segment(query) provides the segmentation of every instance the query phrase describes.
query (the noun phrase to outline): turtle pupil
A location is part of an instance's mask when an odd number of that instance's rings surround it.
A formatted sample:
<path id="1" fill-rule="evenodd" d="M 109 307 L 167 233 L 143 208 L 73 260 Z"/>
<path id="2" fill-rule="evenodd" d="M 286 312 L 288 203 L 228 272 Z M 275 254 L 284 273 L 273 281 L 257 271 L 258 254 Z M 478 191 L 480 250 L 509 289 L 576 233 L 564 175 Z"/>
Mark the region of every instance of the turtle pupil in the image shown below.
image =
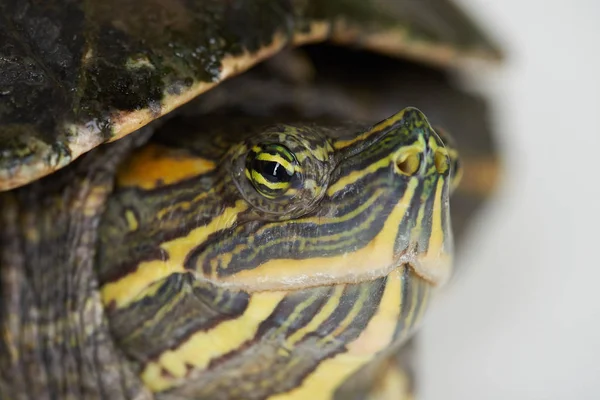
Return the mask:
<path id="1" fill-rule="evenodd" d="M 293 172 L 288 171 L 284 166 L 277 162 L 271 161 L 258 160 L 254 160 L 253 169 L 259 172 L 264 178 L 270 182 L 275 183 L 285 183 L 290 182 L 293 175 Z"/>

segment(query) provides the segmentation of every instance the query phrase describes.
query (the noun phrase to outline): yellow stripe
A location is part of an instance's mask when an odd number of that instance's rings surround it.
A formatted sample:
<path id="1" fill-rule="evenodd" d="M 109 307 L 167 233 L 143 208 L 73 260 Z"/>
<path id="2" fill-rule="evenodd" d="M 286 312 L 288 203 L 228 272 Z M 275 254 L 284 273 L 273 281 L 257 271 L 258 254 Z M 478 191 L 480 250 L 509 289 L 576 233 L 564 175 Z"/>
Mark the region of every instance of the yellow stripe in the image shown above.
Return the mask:
<path id="1" fill-rule="evenodd" d="M 101 289 L 102 298 L 105 305 L 114 301 L 118 307 L 126 306 L 135 298 L 140 296 L 144 290 L 155 282 L 167 278 L 170 274 L 185 272 L 183 264 L 189 252 L 199 244 L 205 241 L 208 236 L 216 231 L 230 227 L 235 223 L 237 216 L 247 208 L 245 201 L 239 200 L 234 207 L 227 208 L 207 225 L 192 230 L 187 236 L 181 237 L 161 245 L 168 257 L 164 260 L 155 260 L 140 263 L 136 270 L 117 281 L 106 284 Z"/>
<path id="2" fill-rule="evenodd" d="M 254 294 L 251 298 L 247 309 L 242 316 L 232 320 L 222 322 L 212 329 L 195 333 L 176 349 L 162 353 L 158 361 L 147 364 L 140 377 L 152 391 L 161 391 L 177 385 L 186 375 L 188 371 L 187 364 L 198 369 L 206 369 L 210 361 L 239 348 L 246 342 L 250 340 L 256 335 L 258 327 L 273 311 L 286 294 L 285 292 L 263 292 Z M 172 378 L 161 373 L 163 368 L 170 373 Z"/>
<path id="3" fill-rule="evenodd" d="M 375 133 L 378 133 L 385 129 L 394 124 L 403 118 L 406 111 L 406 109 L 400 112 L 376 125 L 368 131 L 352 139 L 348 140 L 344 140 L 338 141 L 334 143 L 334 148 L 337 150 L 350 146 L 353 144 L 364 140 Z"/>
<path id="4" fill-rule="evenodd" d="M 374 354 L 382 350 L 392 342 L 398 319 L 401 313 L 402 293 L 403 289 L 402 282 L 402 273 L 397 269 L 387 276 L 386 286 L 377 311 L 364 330 L 356 340 L 347 345 L 348 354 L 363 355 Z"/>

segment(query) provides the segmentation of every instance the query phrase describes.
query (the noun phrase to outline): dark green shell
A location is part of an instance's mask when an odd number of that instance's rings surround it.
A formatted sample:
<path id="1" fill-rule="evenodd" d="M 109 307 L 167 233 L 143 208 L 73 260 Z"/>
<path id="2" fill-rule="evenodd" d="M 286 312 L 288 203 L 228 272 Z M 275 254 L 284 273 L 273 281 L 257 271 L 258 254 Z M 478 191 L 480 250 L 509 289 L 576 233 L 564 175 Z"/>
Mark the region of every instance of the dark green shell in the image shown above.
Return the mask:
<path id="1" fill-rule="evenodd" d="M 414 3 L 407 0 L 392 1 L 338 0 L 333 1 L 249 0 L 135 0 L 123 1 L 0 0 L 0 170 L 0 191 L 22 185 L 63 167 L 83 153 L 102 143 L 120 138 L 184 103 L 228 77 L 275 53 L 287 45 L 330 40 L 338 43 L 353 44 L 401 56 L 410 56 L 447 65 L 471 55 L 495 58 L 500 54 L 471 21 L 447 0 Z"/>

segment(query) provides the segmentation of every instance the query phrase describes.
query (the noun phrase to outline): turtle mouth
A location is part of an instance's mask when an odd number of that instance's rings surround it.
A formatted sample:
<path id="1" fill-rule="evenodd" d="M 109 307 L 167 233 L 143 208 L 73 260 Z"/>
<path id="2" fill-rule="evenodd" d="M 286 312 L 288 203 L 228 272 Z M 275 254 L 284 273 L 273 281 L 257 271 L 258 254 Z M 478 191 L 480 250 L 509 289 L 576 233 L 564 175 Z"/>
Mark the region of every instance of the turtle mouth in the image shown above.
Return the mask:
<path id="1" fill-rule="evenodd" d="M 214 280 L 203 276 L 198 276 L 197 279 L 204 280 L 209 280 L 214 284 L 230 290 L 242 290 L 247 292 L 278 291 L 293 291 L 317 287 L 332 286 L 342 284 L 357 284 L 372 281 L 388 276 L 396 271 L 406 268 L 432 287 L 440 285 L 445 279 L 439 271 L 450 270 L 451 258 L 449 254 L 440 254 L 436 257 L 405 251 L 399 255 L 390 263 L 385 264 L 381 267 L 375 267 L 367 261 L 353 260 L 353 253 L 342 256 L 347 262 L 342 268 L 331 268 L 332 264 L 339 264 L 340 257 L 331 258 L 330 263 L 323 262 L 328 259 L 305 259 L 300 261 L 313 265 L 312 271 L 303 271 L 299 269 L 293 274 L 264 274 L 242 273 Z M 282 266 L 285 262 L 299 261 L 300 260 L 279 260 Z M 286 272 L 294 269 L 287 267 Z"/>

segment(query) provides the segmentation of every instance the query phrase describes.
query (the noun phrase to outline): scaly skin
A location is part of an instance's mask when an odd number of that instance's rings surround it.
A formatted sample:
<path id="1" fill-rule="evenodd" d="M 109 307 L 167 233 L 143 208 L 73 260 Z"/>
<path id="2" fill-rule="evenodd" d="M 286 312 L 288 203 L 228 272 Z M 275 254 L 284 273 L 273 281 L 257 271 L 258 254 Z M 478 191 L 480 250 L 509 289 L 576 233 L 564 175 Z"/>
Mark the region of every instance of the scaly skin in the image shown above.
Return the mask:
<path id="1" fill-rule="evenodd" d="M 0 291 L 2 298 L 0 305 L 0 398 L 17 400 L 28 399 L 152 399 L 151 394 L 142 384 L 126 358 L 114 343 L 100 298 L 93 260 L 98 233 L 97 228 L 107 197 L 111 194 L 115 167 L 128 152 L 132 144 L 131 139 L 100 149 L 69 168 L 48 179 L 43 179 L 25 188 L 0 195 Z"/>

